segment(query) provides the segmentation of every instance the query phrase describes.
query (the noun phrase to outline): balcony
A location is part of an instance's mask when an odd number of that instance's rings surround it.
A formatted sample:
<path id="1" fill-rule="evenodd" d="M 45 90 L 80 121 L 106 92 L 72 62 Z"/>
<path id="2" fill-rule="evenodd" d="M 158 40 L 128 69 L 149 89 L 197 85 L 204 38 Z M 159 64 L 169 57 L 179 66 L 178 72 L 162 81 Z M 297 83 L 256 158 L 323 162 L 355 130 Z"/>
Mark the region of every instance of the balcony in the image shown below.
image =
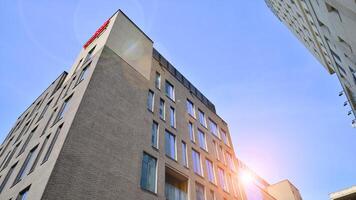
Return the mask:
<path id="1" fill-rule="evenodd" d="M 166 167 L 165 172 L 165 194 L 166 200 L 188 200 L 188 194 L 187 196 L 188 186 L 188 178 L 183 175 L 180 173 L 170 168 Z"/>

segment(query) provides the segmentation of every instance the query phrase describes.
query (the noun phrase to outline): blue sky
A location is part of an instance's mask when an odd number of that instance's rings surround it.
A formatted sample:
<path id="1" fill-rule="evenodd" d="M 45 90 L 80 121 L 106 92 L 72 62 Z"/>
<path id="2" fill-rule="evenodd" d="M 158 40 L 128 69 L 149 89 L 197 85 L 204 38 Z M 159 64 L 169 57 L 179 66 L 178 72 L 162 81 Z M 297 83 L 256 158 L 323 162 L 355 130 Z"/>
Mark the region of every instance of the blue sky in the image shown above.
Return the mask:
<path id="1" fill-rule="evenodd" d="M 0 65 L 0 138 L 3 139 L 17 118 L 48 85 L 64 70 L 68 70 L 70 66 L 83 44 L 101 24 L 120 7 L 154 42 L 157 49 L 216 105 L 218 113 L 228 122 L 237 155 L 259 174 L 271 183 L 284 179 L 290 179 L 300 190 L 304 199 L 309 200 L 327 199 L 329 193 L 355 184 L 356 176 L 356 131 L 349 126 L 352 118 L 346 115 L 349 108 L 342 107 L 346 97 L 338 97 L 341 87 L 335 76 L 330 76 L 326 71 L 308 51 L 266 7 L 263 0 L 245 1 L 240 0 L 180 1 L 137 0 L 105 1 L 74 0 L 48 1 L 0 0 L 0 23 L 2 27 L 0 33 L 0 56 L 2 61 Z"/>

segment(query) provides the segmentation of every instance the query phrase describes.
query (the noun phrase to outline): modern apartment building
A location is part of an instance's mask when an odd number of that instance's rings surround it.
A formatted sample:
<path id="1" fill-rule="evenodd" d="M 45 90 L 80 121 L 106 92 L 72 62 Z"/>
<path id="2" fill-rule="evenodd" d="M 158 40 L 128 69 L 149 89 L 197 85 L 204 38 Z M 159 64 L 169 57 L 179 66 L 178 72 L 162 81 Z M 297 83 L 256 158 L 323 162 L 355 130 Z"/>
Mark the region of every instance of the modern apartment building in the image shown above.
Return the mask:
<path id="1" fill-rule="evenodd" d="M 356 22 L 356 2 L 349 0 L 264 0 L 272 11 L 294 34 L 320 62 L 330 74 L 336 74 L 341 83 L 343 90 L 339 95 L 345 94 L 347 101 L 345 101 L 344 106 L 351 106 L 347 114 L 355 117 L 356 101 Z M 354 119 L 351 124 L 356 128 L 356 122 Z"/>
<path id="2" fill-rule="evenodd" d="M 138 28 L 120 9 L 102 25 L 84 45 L 68 74 L 64 72 L 45 90 L 19 118 L 0 147 L 0 200 L 64 200 L 118 199 L 133 200 L 139 199 L 180 200 L 213 200 L 248 199 L 238 177 L 240 166 L 235 154 L 228 127 L 225 121 L 217 115 L 214 105 L 153 47 L 153 41 Z"/>
<path id="3" fill-rule="evenodd" d="M 356 186 L 352 186 L 352 187 L 336 192 L 330 194 L 330 200 L 352 200 L 356 199 Z"/>

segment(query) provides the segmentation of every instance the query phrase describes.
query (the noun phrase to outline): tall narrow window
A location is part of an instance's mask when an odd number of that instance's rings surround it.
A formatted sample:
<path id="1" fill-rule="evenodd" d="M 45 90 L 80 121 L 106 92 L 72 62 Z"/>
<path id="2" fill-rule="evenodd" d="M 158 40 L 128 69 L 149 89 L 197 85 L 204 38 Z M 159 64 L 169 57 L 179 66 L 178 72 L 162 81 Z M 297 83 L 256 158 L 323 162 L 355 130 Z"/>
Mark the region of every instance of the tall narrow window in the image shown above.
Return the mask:
<path id="1" fill-rule="evenodd" d="M 76 72 L 80 66 L 83 60 L 83 58 L 81 58 L 76 66 L 75 71 Z"/>
<path id="2" fill-rule="evenodd" d="M 176 127 L 176 118 L 175 109 L 172 107 L 170 107 L 170 126 L 174 128 Z"/>
<path id="3" fill-rule="evenodd" d="M 184 166 L 187 167 L 188 167 L 187 151 L 187 146 L 185 142 L 183 140 L 182 143 L 182 161 Z"/>
<path id="4" fill-rule="evenodd" d="M 166 81 L 165 86 L 165 90 L 166 96 L 167 96 L 172 100 L 174 101 L 175 99 L 175 94 L 174 87 L 170 82 Z"/>
<path id="5" fill-rule="evenodd" d="M 161 87 L 161 77 L 160 73 L 156 72 L 155 83 L 155 87 L 158 89 L 162 88 Z"/>
<path id="6" fill-rule="evenodd" d="M 219 137 L 218 128 L 216 123 L 211 120 L 209 120 L 210 129 L 211 133 L 212 133 L 216 136 Z"/>
<path id="7" fill-rule="evenodd" d="M 221 137 L 224 143 L 229 146 L 230 145 L 226 132 L 223 130 L 221 130 Z"/>
<path id="8" fill-rule="evenodd" d="M 227 164 L 232 171 L 236 170 L 235 169 L 235 167 L 233 159 L 231 154 L 227 152 L 226 153 L 226 157 L 225 155 L 227 162 Z"/>
<path id="9" fill-rule="evenodd" d="M 54 109 L 54 110 L 51 114 L 47 122 L 46 123 L 45 127 L 44 127 L 40 136 L 40 137 L 45 134 L 46 131 L 55 113 L 57 109 L 58 108 Z"/>
<path id="10" fill-rule="evenodd" d="M 195 186 L 196 190 L 196 200 L 205 200 L 205 191 L 204 186 L 198 183 L 197 182 Z"/>
<path id="11" fill-rule="evenodd" d="M 199 129 L 198 130 L 198 135 L 199 145 L 202 149 L 207 150 L 206 141 L 205 133 Z"/>
<path id="12" fill-rule="evenodd" d="M 187 104 L 186 102 L 187 110 L 188 114 L 189 114 L 194 117 L 195 117 L 195 112 L 194 105 L 188 98 L 187 100 Z"/>
<path id="13" fill-rule="evenodd" d="M 27 198 L 30 187 L 29 185 L 28 187 L 21 191 L 17 197 L 16 200 L 26 200 L 29 198 Z"/>
<path id="14" fill-rule="evenodd" d="M 188 130 L 190 138 L 191 141 L 194 142 L 195 142 L 194 131 L 193 123 L 189 122 L 188 123 Z"/>
<path id="15" fill-rule="evenodd" d="M 140 182 L 141 188 L 152 192 L 156 193 L 156 181 L 157 163 L 157 159 L 145 153 L 144 152 L 143 156 L 141 172 L 141 180 Z"/>
<path id="16" fill-rule="evenodd" d="M 50 137 L 50 135 L 48 135 L 45 139 L 35 159 L 33 162 L 28 174 L 29 174 L 34 171 L 35 168 L 41 155 L 42 155 L 43 149 L 45 148 L 48 141 Z"/>
<path id="17" fill-rule="evenodd" d="M 71 96 L 67 98 L 64 102 L 60 109 L 56 118 L 55 123 L 58 121 L 63 118 L 67 110 L 68 110 L 69 104 L 70 101 L 72 96 Z"/>
<path id="18" fill-rule="evenodd" d="M 32 137 L 37 128 L 37 125 L 30 133 L 24 143 L 18 154 L 18 156 L 23 153 Z"/>
<path id="19" fill-rule="evenodd" d="M 2 168 L 3 171 L 6 167 L 7 167 L 13 156 L 17 150 L 19 146 L 21 143 L 20 141 L 14 148 L 9 156 L 5 162 Z"/>
<path id="20" fill-rule="evenodd" d="M 86 58 L 85 58 L 83 63 L 85 64 L 86 62 L 92 58 L 94 51 L 96 47 L 95 45 L 87 54 Z"/>
<path id="21" fill-rule="evenodd" d="M 2 192 L 7 183 L 15 168 L 17 164 L 17 161 L 9 170 L 7 173 L 0 186 L 0 193 Z"/>
<path id="22" fill-rule="evenodd" d="M 165 120 L 165 101 L 162 99 L 160 99 L 159 110 L 159 115 L 162 120 Z"/>
<path id="23" fill-rule="evenodd" d="M 25 160 L 16 177 L 14 181 L 13 185 L 17 184 L 22 179 L 28 168 L 31 164 L 33 160 L 34 154 L 38 146 L 37 144 L 35 147 L 31 149 L 31 150 L 28 154 Z"/>
<path id="24" fill-rule="evenodd" d="M 201 176 L 203 175 L 202 170 L 200 155 L 201 154 L 193 149 L 192 151 L 193 167 L 193 171 L 197 174 Z"/>
<path id="25" fill-rule="evenodd" d="M 90 63 L 88 65 L 83 68 L 80 74 L 78 79 L 78 83 L 79 83 L 85 79 L 88 73 L 88 70 Z"/>
<path id="26" fill-rule="evenodd" d="M 42 111 L 38 119 L 38 122 L 41 118 L 42 119 L 46 112 L 52 101 L 51 99 L 45 106 Z"/>
<path id="27" fill-rule="evenodd" d="M 226 181 L 225 173 L 223 169 L 219 168 L 218 169 L 218 173 L 219 183 L 222 188 L 224 191 L 228 191 Z"/>
<path id="28" fill-rule="evenodd" d="M 200 124 L 204 126 L 205 128 L 206 126 L 206 121 L 204 112 L 202 112 L 199 108 L 198 110 L 198 115 Z"/>
<path id="29" fill-rule="evenodd" d="M 153 121 L 151 129 L 151 143 L 153 147 L 158 148 L 158 130 L 159 132 L 158 123 L 154 121 Z"/>
<path id="30" fill-rule="evenodd" d="M 166 131 L 165 134 L 165 149 L 166 155 L 175 160 L 176 160 L 176 140 L 175 135 L 174 135 L 168 131 Z"/>
<path id="31" fill-rule="evenodd" d="M 153 112 L 154 106 L 154 92 L 150 90 L 148 92 L 147 105 L 147 109 Z"/>
<path id="32" fill-rule="evenodd" d="M 45 155 L 42 162 L 43 163 L 47 161 L 52 151 L 58 137 L 60 132 L 61 132 L 61 129 L 63 125 L 64 124 L 60 125 L 57 129 L 55 134 L 51 142 Z"/>
<path id="33" fill-rule="evenodd" d="M 207 171 L 208 176 L 208 180 L 213 183 L 215 183 L 215 176 L 213 164 L 210 160 L 206 159 Z"/>

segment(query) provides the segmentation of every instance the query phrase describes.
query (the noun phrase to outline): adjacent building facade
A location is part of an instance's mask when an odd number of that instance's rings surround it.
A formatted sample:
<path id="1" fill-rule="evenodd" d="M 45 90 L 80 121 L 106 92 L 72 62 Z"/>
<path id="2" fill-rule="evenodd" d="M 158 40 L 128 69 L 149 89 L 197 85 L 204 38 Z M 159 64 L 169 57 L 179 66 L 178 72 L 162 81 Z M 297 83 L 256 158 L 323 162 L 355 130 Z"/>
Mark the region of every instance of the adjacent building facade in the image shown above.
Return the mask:
<path id="1" fill-rule="evenodd" d="M 345 94 L 347 101 L 345 101 L 344 106 L 350 106 L 350 110 L 347 114 L 355 117 L 356 101 L 356 36 L 356 2 L 348 0 L 265 0 L 267 5 L 272 11 L 294 34 L 320 62 L 330 74 L 336 74 L 341 83 L 343 90 L 340 95 Z M 351 124 L 356 127 L 356 122 L 354 119 Z"/>
<path id="2" fill-rule="evenodd" d="M 203 200 L 248 199 L 239 180 L 239 163 L 236 158 L 227 123 L 216 114 L 215 106 L 153 47 L 153 41 L 138 28 L 120 9 L 101 26 L 83 47 L 69 72 L 61 74 L 32 104 L 19 118 L 0 147 L 0 199 L 25 200 L 102 199 L 139 199 L 182 200 L 191 199 Z"/>
<path id="3" fill-rule="evenodd" d="M 336 192 L 330 194 L 330 200 L 351 200 L 356 199 L 356 186 L 352 186 L 352 187 Z"/>

